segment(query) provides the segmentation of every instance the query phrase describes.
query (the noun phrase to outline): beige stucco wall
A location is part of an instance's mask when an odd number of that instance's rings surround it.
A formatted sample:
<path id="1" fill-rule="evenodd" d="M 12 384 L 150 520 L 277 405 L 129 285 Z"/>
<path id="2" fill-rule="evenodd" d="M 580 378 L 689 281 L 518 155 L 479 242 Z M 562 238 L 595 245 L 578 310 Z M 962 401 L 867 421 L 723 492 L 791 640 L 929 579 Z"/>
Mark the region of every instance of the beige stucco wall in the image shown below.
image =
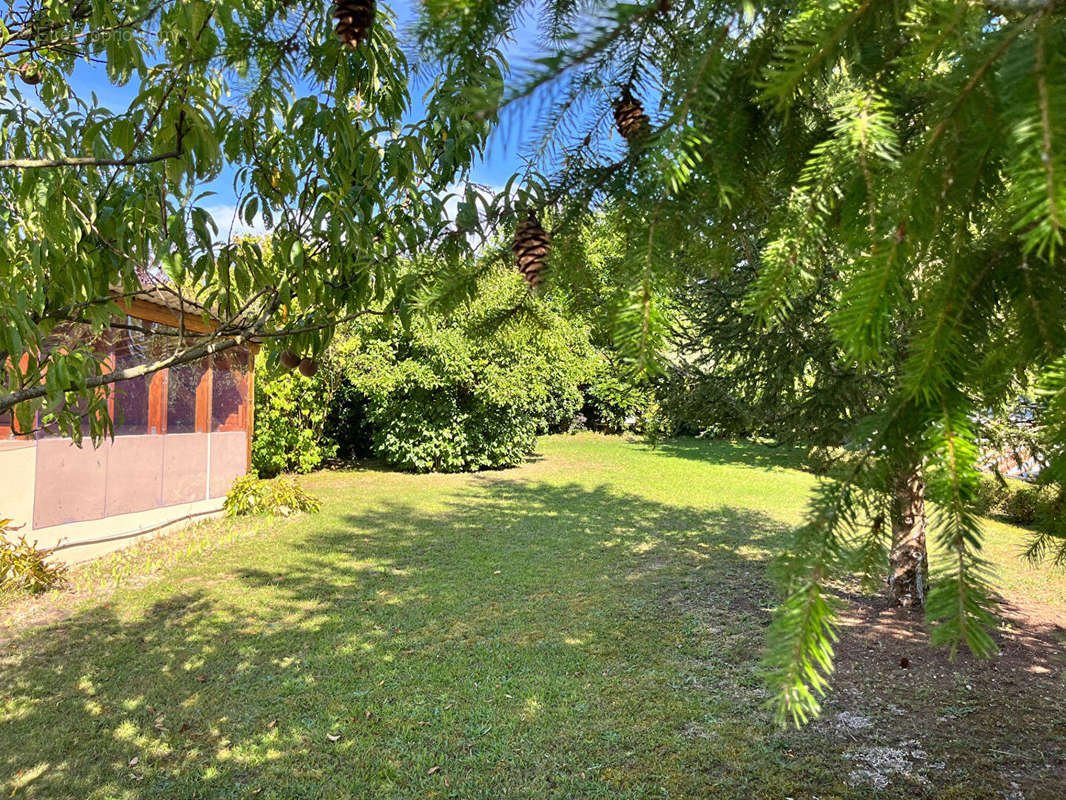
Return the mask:
<path id="1" fill-rule="evenodd" d="M 33 541 L 29 533 L 32 525 L 35 479 L 36 449 L 33 442 L 7 441 L 0 441 L 0 519 L 12 518 L 14 526 L 24 526 L 18 533 L 24 533 Z"/>
<path id="2" fill-rule="evenodd" d="M 72 563 L 88 560 L 123 548 L 138 541 L 168 533 L 194 522 L 221 514 L 224 497 L 198 501 L 99 519 L 54 526 L 33 532 L 33 537 L 39 540 L 40 547 L 50 547 L 60 544 L 64 546 L 53 555 L 57 559 Z M 78 545 L 79 541 L 125 535 L 113 541 L 92 544 Z M 161 525 L 167 525 L 157 530 L 148 530 Z M 190 515 L 198 515 L 190 519 L 182 519 Z"/>
<path id="3" fill-rule="evenodd" d="M 56 559 L 72 563 L 88 560 L 118 550 L 135 542 L 170 532 L 185 525 L 221 513 L 223 497 L 184 503 L 98 519 L 51 526 L 36 530 L 32 528 L 37 449 L 32 442 L 2 441 L 0 445 L 0 519 L 11 518 L 16 531 L 43 548 L 65 545 L 54 554 Z M 121 536 L 113 541 L 77 545 L 79 541 Z"/>

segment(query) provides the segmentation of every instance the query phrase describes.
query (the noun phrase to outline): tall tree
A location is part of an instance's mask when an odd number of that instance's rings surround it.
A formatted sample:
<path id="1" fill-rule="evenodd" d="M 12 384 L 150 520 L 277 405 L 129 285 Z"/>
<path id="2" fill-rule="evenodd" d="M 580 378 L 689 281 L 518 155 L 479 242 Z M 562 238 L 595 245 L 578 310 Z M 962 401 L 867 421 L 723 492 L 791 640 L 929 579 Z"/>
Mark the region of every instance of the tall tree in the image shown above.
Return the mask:
<path id="1" fill-rule="evenodd" d="M 991 590 L 975 503 L 979 454 L 972 420 L 979 409 L 1003 405 L 1031 370 L 1045 373 L 1052 408 L 1063 408 L 1062 356 L 1066 349 L 1066 285 L 1061 281 L 1066 195 L 1066 6 L 1058 0 L 979 4 L 969 0 L 691 1 L 628 4 L 548 2 L 543 17 L 546 47 L 508 89 L 504 105 L 538 136 L 529 142 L 530 174 L 548 174 L 545 196 L 565 225 L 608 199 L 619 209 L 626 235 L 633 303 L 617 337 L 639 366 L 650 366 L 667 322 L 660 299 L 683 274 L 678 265 L 699 260 L 709 280 L 736 267 L 735 249 L 757 246 L 759 269 L 744 304 L 766 328 L 787 324 L 792 308 L 834 271 L 826 322 L 847 362 L 863 372 L 895 371 L 885 402 L 855 424 L 849 436 L 862 450 L 845 479 L 823 485 L 791 550 L 791 576 L 772 636 L 770 655 L 782 718 L 808 719 L 831 674 L 835 619 L 825 582 L 854 565 L 856 554 L 896 549 L 896 564 L 910 564 L 895 580 L 924 595 L 935 641 L 993 652 Z M 425 40 L 439 50 L 490 45 L 511 29 L 530 4 L 467 1 L 453 26 L 435 24 L 438 4 L 427 3 Z M 931 530 L 945 555 L 924 590 L 923 514 L 929 498 Z M 750 224 L 756 231 L 734 247 L 708 246 L 740 239 Z M 900 525 L 883 524 L 886 498 Z"/>

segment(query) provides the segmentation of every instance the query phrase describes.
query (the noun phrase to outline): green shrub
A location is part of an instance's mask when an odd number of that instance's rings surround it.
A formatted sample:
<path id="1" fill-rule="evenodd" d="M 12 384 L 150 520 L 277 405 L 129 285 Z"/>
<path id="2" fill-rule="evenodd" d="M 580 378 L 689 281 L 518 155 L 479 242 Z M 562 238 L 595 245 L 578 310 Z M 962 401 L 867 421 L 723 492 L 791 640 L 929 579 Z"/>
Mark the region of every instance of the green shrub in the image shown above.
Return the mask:
<path id="1" fill-rule="evenodd" d="M 1001 504 L 1001 512 L 1008 520 L 1020 524 L 1030 525 L 1036 521 L 1042 498 L 1042 493 L 1039 487 L 1023 484 L 1010 490 Z"/>
<path id="2" fill-rule="evenodd" d="M 642 419 L 652 404 L 654 395 L 650 388 L 627 380 L 605 362 L 601 367 L 595 379 L 587 388 L 585 393 L 586 401 L 585 409 L 589 427 L 608 433 L 619 433 L 640 428 Z"/>
<path id="3" fill-rule="evenodd" d="M 533 449 L 537 432 L 536 419 L 518 404 L 492 404 L 471 393 L 451 393 L 414 390 L 386 397 L 374 406 L 371 416 L 377 453 L 386 462 L 401 469 L 419 472 L 454 472 L 515 466 L 523 461 Z"/>
<path id="4" fill-rule="evenodd" d="M 656 401 L 652 400 L 644 409 L 639 425 L 645 441 L 654 447 L 664 440 L 672 437 L 676 433 L 674 421 Z"/>
<path id="5" fill-rule="evenodd" d="M 993 473 L 984 473 L 981 478 L 978 488 L 977 513 L 988 516 L 998 516 L 1017 524 L 1032 525 L 1045 513 L 1050 503 L 1050 493 L 1046 487 L 1010 478 L 1005 479 Z"/>
<path id="6" fill-rule="evenodd" d="M 320 509 L 320 501 L 297 484 L 291 476 L 281 476 L 268 480 L 261 479 L 253 472 L 234 481 L 223 507 L 227 517 L 257 514 L 269 514 L 277 516 L 287 516 L 301 512 L 314 513 Z"/>
<path id="7" fill-rule="evenodd" d="M 54 550 L 38 548 L 36 542 L 30 543 L 20 534 L 17 540 L 9 540 L 5 534 L 13 532 L 10 527 L 11 519 L 0 519 L 0 591 L 24 590 L 36 594 L 65 585 L 66 565 L 48 562 Z"/>
<path id="8" fill-rule="evenodd" d="M 582 406 L 580 386 L 591 378 L 595 362 L 586 327 L 565 317 L 543 300 L 530 294 L 518 275 L 511 270 L 489 274 L 474 301 L 451 315 L 430 315 L 414 320 L 406 331 L 381 319 L 358 324 L 337 346 L 335 356 L 350 384 L 364 397 L 375 454 L 389 464 L 405 470 L 454 472 L 515 466 L 531 453 L 538 433 L 567 428 Z"/>
<path id="9" fill-rule="evenodd" d="M 373 430 L 369 418 L 369 408 L 366 396 L 348 380 L 342 379 L 329 408 L 323 430 L 327 443 L 334 447 L 336 456 L 346 461 L 374 456 Z"/>
<path id="10" fill-rule="evenodd" d="M 986 516 L 997 513 L 1009 493 L 1009 489 L 1002 478 L 992 473 L 983 473 L 978 484 L 976 509 L 977 513 Z"/>
<path id="11" fill-rule="evenodd" d="M 252 466 L 259 474 L 268 477 L 284 472 L 307 473 L 335 454 L 336 446 L 324 435 L 324 426 L 331 400 L 338 382 L 337 373 L 327 362 L 313 378 L 306 378 L 296 371 L 288 371 L 279 365 L 271 364 L 265 350 L 259 357 L 256 372 L 255 424 L 252 449 Z"/>

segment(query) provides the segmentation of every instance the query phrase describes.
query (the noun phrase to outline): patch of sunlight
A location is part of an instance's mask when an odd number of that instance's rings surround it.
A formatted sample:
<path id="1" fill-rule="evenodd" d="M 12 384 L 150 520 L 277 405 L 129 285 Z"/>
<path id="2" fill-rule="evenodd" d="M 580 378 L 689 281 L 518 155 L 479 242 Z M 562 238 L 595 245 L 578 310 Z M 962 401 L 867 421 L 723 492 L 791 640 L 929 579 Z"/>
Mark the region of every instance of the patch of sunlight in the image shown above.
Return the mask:
<path id="1" fill-rule="evenodd" d="M 83 703 L 83 707 L 87 714 L 91 716 L 101 716 L 104 712 L 103 706 L 99 703 L 93 700 L 88 700 Z"/>
<path id="2" fill-rule="evenodd" d="M 368 559 L 352 562 L 351 565 L 354 569 L 361 571 L 368 571 L 389 572 L 393 570 L 393 561 L 384 559 Z"/>
<path id="3" fill-rule="evenodd" d="M 6 721 L 10 722 L 19 719 L 25 718 L 31 710 L 31 704 L 27 703 L 23 698 L 16 699 L 12 698 L 7 698 L 0 705 L 0 720 Z"/>
<path id="4" fill-rule="evenodd" d="M 97 691 L 96 687 L 91 678 L 87 675 L 83 675 L 79 679 L 77 686 L 78 689 L 88 695 L 94 695 Z"/>
<path id="5" fill-rule="evenodd" d="M 276 748 L 270 748 L 265 751 L 261 751 L 254 745 L 239 745 L 232 748 L 228 751 L 228 759 L 232 762 L 249 766 L 272 760 L 277 760 L 282 757 L 282 752 Z"/>
<path id="6" fill-rule="evenodd" d="M 127 711 L 133 712 L 142 706 L 144 701 L 143 696 L 136 696 L 138 697 L 128 698 L 122 701 L 122 708 Z"/>
<path id="7" fill-rule="evenodd" d="M 202 654 L 194 657 L 190 658 L 183 662 L 182 666 L 183 670 L 187 672 L 196 671 L 202 668 L 206 664 L 206 660 Z"/>
<path id="8" fill-rule="evenodd" d="M 273 659 L 272 664 L 282 669 L 287 669 L 299 663 L 295 656 L 287 656 L 280 659 Z"/>
<path id="9" fill-rule="evenodd" d="M 299 625 L 299 628 L 304 630 L 315 631 L 323 627 L 329 623 L 331 619 L 329 614 L 320 614 L 309 618 L 308 618 Z"/>
<path id="10" fill-rule="evenodd" d="M 169 757 L 173 751 L 169 744 L 154 737 L 144 736 L 138 744 L 144 753 L 152 757 L 163 758 Z"/>
<path id="11" fill-rule="evenodd" d="M 542 712 L 542 705 L 538 699 L 534 696 L 530 696 L 525 700 L 521 717 L 527 721 L 532 721 Z"/>
<path id="12" fill-rule="evenodd" d="M 566 636 L 568 637 L 564 637 L 564 643 L 571 646 L 582 646 L 585 644 L 585 640 L 574 637 Z"/>
<path id="13" fill-rule="evenodd" d="M 118 725 L 114 732 L 114 738 L 123 741 L 133 741 L 137 738 L 139 731 L 137 726 L 131 720 L 126 720 Z"/>
<path id="14" fill-rule="evenodd" d="M 20 770 L 9 782 L 13 789 L 10 795 L 14 796 L 19 789 L 24 788 L 44 774 L 50 767 L 50 762 L 42 762 L 29 769 Z"/>
<path id="15" fill-rule="evenodd" d="M 643 542 L 636 544 L 631 547 L 631 552 L 637 554 L 643 554 L 653 550 L 662 543 L 662 539 L 648 539 Z"/>
<path id="16" fill-rule="evenodd" d="M 736 554 L 745 558 L 762 559 L 772 555 L 771 551 L 765 548 L 746 546 L 741 546 L 735 549 Z"/>

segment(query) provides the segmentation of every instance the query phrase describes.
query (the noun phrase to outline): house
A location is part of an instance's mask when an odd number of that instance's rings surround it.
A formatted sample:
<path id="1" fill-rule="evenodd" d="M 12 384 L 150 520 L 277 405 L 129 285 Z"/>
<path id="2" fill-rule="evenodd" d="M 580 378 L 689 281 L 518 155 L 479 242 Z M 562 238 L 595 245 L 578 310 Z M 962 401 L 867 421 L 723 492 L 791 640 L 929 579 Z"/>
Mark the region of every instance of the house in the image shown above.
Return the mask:
<path id="1" fill-rule="evenodd" d="M 194 362 L 115 384 L 110 399 L 115 435 L 94 449 L 87 436 L 81 448 L 39 424 L 32 434 L 19 436 L 11 429 L 9 417 L 0 418 L 0 517 L 11 517 L 18 532 L 41 547 L 58 546 L 57 557 L 74 563 L 121 547 L 138 537 L 174 524 L 218 512 L 234 479 L 248 471 L 251 450 L 255 344 L 245 348 L 235 348 Z M 171 335 L 179 333 L 179 311 L 185 307 L 184 330 L 195 333 L 210 333 L 214 323 L 204 321 L 203 309 L 161 288 L 121 302 L 128 315 L 99 346 L 114 369 L 135 365 L 165 354 Z M 61 335 L 79 335 L 73 326 Z M 52 346 L 63 346 L 59 336 Z"/>

